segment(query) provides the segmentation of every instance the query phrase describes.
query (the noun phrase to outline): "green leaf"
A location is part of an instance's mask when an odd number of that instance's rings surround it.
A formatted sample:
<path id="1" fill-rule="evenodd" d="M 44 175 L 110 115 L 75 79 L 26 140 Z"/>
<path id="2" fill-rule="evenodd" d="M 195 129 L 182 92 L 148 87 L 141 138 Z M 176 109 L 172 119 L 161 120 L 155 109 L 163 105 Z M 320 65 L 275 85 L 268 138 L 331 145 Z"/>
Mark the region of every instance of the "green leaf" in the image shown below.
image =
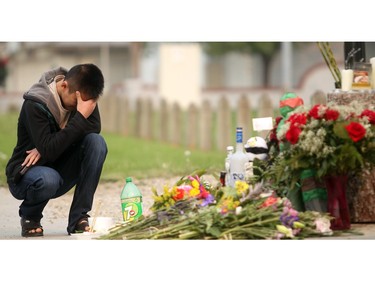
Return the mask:
<path id="1" fill-rule="evenodd" d="M 216 238 L 220 237 L 221 233 L 220 229 L 217 227 L 210 227 L 207 231 L 208 234 L 210 234 Z"/>
<path id="2" fill-rule="evenodd" d="M 334 134 L 339 137 L 343 139 L 350 139 L 349 135 L 346 129 L 345 130 L 345 126 L 349 125 L 349 122 L 347 121 L 343 121 L 345 122 L 338 122 L 334 125 L 333 130 Z"/>

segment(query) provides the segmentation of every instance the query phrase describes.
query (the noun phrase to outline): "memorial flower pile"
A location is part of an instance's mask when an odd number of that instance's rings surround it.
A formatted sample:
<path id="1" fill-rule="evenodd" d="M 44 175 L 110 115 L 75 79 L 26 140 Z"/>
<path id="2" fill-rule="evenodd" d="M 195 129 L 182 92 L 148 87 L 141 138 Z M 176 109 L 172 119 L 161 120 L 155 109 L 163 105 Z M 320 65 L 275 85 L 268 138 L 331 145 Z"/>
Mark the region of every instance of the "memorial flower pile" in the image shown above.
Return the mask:
<path id="1" fill-rule="evenodd" d="M 316 105 L 312 107 L 301 106 L 294 110 L 288 117 L 277 133 L 277 138 L 282 141 L 285 149 L 275 158 L 273 170 L 277 170 L 278 180 L 281 177 L 298 178 L 303 170 L 308 169 L 315 170 L 317 177 L 321 177 L 332 174 L 344 174 L 361 170 L 366 165 L 375 165 L 375 111 L 363 108 L 363 105 L 353 101 L 350 105 Z"/>
<path id="2" fill-rule="evenodd" d="M 164 207 L 168 208 L 169 207 L 174 206 L 176 202 L 189 199 L 197 199 L 200 206 L 206 206 L 214 202 L 214 196 L 208 191 L 211 189 L 210 184 L 201 180 L 199 173 L 194 175 L 189 175 L 185 178 L 183 178 L 172 187 L 164 186 L 164 193 L 160 195 L 157 192 L 155 188 L 153 188 L 154 199 L 154 203 L 150 210 L 155 211 Z"/>
<path id="3" fill-rule="evenodd" d="M 163 193 L 159 194 L 154 190 L 154 203 L 152 207 L 153 212 L 130 223 L 122 224 L 110 229 L 109 233 L 98 239 L 126 239 L 130 240 L 151 239 L 271 239 L 300 239 L 310 236 L 327 235 L 327 228 L 322 232 L 316 223 L 325 218 L 329 224 L 329 215 L 316 212 L 308 212 L 300 213 L 293 209 L 288 199 L 277 197 L 274 193 L 265 191 L 261 185 L 255 186 L 250 185 L 246 182 L 238 181 L 235 187 L 223 187 L 218 184 L 214 185 L 204 180 L 203 175 L 194 173 L 183 178 L 171 187 L 164 187 Z"/>

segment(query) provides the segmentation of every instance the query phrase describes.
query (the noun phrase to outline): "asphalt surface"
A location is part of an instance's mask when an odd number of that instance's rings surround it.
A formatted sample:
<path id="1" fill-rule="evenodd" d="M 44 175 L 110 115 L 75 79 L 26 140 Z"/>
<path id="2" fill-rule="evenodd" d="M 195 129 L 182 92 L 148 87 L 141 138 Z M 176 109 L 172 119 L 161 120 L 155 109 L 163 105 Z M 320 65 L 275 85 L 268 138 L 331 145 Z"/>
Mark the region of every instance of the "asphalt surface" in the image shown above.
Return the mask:
<path id="1" fill-rule="evenodd" d="M 68 234 L 66 230 L 67 224 L 67 216 L 59 217 L 55 217 L 48 206 L 46 207 L 42 223 L 44 230 L 44 237 L 26 238 L 22 237 L 21 234 L 20 217 L 19 219 L 18 212 L 19 206 L 21 202 L 13 197 L 12 196 L 7 188 L 0 188 L 0 212 L 1 216 L 0 233 L 0 240 L 13 240 L 17 239 L 28 240 L 45 240 L 49 239 L 54 240 L 72 240 L 77 239 L 73 236 Z"/>

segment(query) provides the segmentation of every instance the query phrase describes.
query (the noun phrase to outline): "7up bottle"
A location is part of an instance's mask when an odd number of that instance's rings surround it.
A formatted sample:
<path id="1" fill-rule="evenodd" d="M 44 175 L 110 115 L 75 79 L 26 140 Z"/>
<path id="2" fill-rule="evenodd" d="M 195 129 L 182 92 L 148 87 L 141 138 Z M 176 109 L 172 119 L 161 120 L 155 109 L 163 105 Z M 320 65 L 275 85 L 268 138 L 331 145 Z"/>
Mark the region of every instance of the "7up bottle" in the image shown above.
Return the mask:
<path id="1" fill-rule="evenodd" d="M 130 222 L 134 220 L 139 218 L 142 214 L 142 197 L 141 193 L 137 187 L 132 181 L 132 177 L 128 177 L 127 179 L 126 177 L 126 183 L 121 193 L 121 200 L 123 219 L 126 222 Z"/>

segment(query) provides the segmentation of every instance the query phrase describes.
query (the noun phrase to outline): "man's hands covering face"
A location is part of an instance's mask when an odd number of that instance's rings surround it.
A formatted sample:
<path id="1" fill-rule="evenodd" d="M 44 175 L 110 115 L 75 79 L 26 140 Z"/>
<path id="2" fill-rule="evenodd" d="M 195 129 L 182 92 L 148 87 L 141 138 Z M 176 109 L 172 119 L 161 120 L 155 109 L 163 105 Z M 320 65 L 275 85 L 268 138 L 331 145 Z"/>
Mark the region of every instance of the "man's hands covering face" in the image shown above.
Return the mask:
<path id="1" fill-rule="evenodd" d="M 96 100 L 91 99 L 85 100 L 83 100 L 80 92 L 78 91 L 76 91 L 77 103 L 77 111 L 79 111 L 86 119 L 91 115 L 95 108 L 97 103 Z"/>

